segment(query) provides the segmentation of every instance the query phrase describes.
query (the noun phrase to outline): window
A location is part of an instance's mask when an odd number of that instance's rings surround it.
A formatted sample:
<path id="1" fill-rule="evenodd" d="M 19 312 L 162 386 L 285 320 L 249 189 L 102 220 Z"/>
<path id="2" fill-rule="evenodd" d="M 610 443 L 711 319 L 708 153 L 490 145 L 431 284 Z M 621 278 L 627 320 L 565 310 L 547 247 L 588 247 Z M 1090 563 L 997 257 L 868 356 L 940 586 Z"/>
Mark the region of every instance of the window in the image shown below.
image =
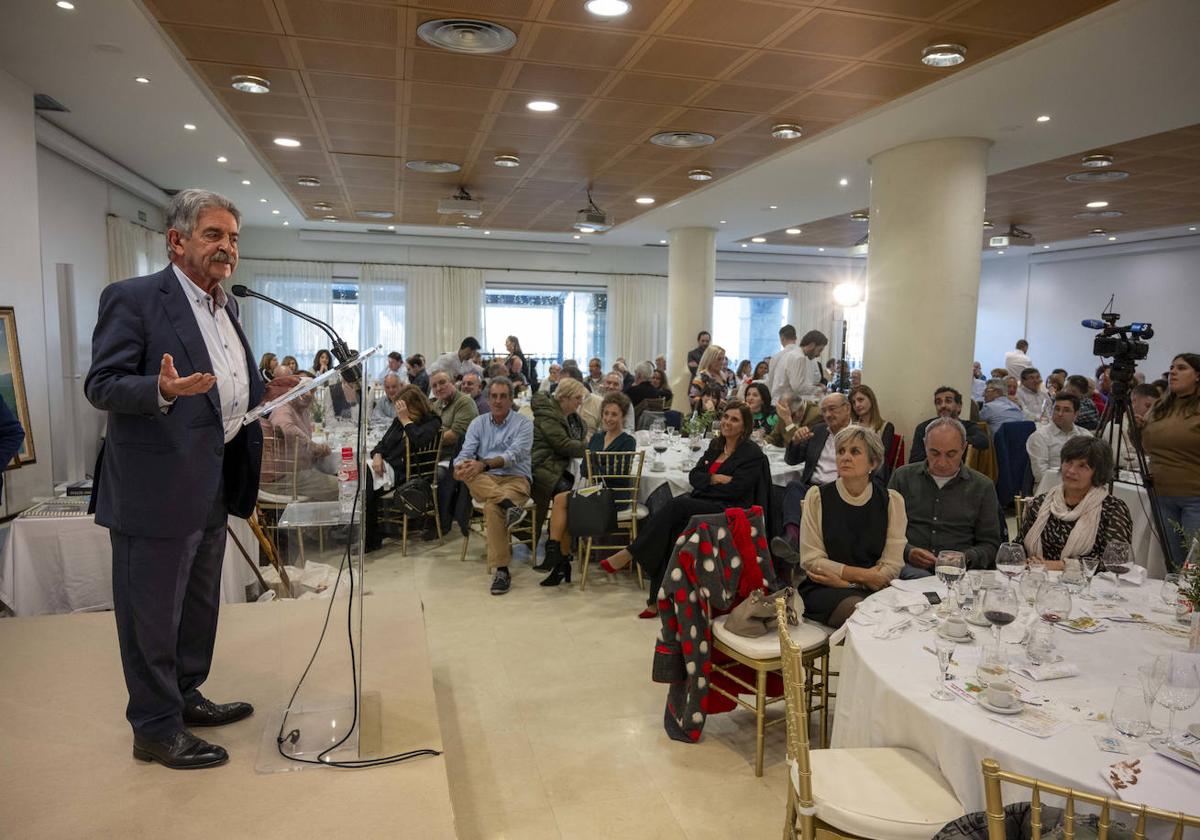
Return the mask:
<path id="1" fill-rule="evenodd" d="M 589 357 L 603 354 L 606 339 L 607 293 L 599 291 L 567 291 L 560 289 L 513 289 L 489 288 L 487 292 L 484 319 L 483 355 L 505 355 L 505 339 L 510 335 L 517 336 L 526 357 L 548 360 L 577 359 L 584 368 Z M 548 363 L 539 365 L 539 371 L 543 376 Z"/>
<path id="2" fill-rule="evenodd" d="M 854 307 L 842 309 L 846 327 L 846 356 L 852 369 L 862 367 L 864 348 L 866 309 L 867 304 L 864 299 Z"/>
<path id="3" fill-rule="evenodd" d="M 769 359 L 779 348 L 778 330 L 787 322 L 789 305 L 787 298 L 782 296 L 748 296 L 729 294 L 717 294 L 713 300 L 712 334 L 714 343 L 724 347 L 731 368 L 736 369 L 738 362 L 743 359 L 750 359 L 753 365 L 764 359 Z"/>

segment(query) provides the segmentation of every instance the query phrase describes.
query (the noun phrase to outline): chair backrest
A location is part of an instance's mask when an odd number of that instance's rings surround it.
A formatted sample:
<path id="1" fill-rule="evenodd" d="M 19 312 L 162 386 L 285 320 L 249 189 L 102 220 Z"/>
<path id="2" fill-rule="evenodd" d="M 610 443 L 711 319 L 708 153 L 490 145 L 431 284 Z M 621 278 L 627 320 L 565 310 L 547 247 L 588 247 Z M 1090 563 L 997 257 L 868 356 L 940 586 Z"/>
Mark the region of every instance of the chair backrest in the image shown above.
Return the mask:
<path id="1" fill-rule="evenodd" d="M 1002 425 L 993 436 L 993 445 L 997 461 L 997 492 L 999 502 L 1002 508 L 1007 508 L 1015 496 L 1021 492 L 1023 479 L 1030 463 L 1026 445 L 1027 438 L 1036 430 L 1036 424 L 1031 421 L 1012 421 Z"/>
<path id="2" fill-rule="evenodd" d="M 789 767 L 790 784 L 793 788 L 802 829 L 801 836 L 804 840 L 811 840 L 815 833 L 809 738 L 806 718 L 805 677 L 801 647 L 792 640 L 788 631 L 786 599 L 781 596 L 775 600 L 784 690 L 786 737 L 786 756 Z"/>
<path id="3" fill-rule="evenodd" d="M 637 430 L 650 429 L 653 423 L 658 420 L 662 420 L 666 427 L 665 412 L 646 409 L 636 416 L 635 427 Z"/>
<path id="4" fill-rule="evenodd" d="M 406 470 L 405 481 L 420 477 L 428 479 L 432 484 L 436 482 L 437 466 L 440 459 L 441 443 L 442 437 L 439 431 L 430 445 L 422 449 L 412 449 L 410 440 L 406 437 Z"/>
<path id="5" fill-rule="evenodd" d="M 886 454 L 886 465 L 889 470 L 893 470 L 904 465 L 906 456 L 905 440 L 903 435 L 898 434 L 894 434 L 892 440 L 889 450 Z"/>
<path id="6" fill-rule="evenodd" d="M 585 468 L 589 484 L 604 483 L 612 492 L 617 510 L 634 508 L 637 504 L 644 457 L 644 451 L 624 452 L 599 452 L 588 449 L 586 453 Z"/>
<path id="7" fill-rule="evenodd" d="M 1031 789 L 1032 824 L 1034 828 L 1033 838 L 1041 837 L 1042 813 L 1042 796 L 1047 795 L 1064 798 L 1063 813 L 1063 837 L 1074 838 L 1077 818 L 1076 803 L 1099 807 L 1099 840 L 1107 840 L 1112 811 L 1123 812 L 1136 818 L 1133 836 L 1137 840 L 1147 838 L 1147 822 L 1166 823 L 1174 827 L 1173 838 L 1183 838 L 1184 827 L 1200 828 L 1200 816 L 1168 811 L 1114 798 L 1088 793 L 1012 772 L 1002 770 L 994 759 L 989 758 L 982 761 L 987 818 L 988 840 L 1006 840 L 1002 783 L 1007 783 Z M 1166 836 L 1167 828 L 1154 833 Z"/>

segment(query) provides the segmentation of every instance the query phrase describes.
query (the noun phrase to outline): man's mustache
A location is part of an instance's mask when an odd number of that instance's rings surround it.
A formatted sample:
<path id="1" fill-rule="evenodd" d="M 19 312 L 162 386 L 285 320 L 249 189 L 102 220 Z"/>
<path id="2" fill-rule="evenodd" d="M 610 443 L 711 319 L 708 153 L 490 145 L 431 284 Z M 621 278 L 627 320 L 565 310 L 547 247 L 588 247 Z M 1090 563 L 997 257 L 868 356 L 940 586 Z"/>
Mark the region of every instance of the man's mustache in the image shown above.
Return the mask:
<path id="1" fill-rule="evenodd" d="M 227 251 L 219 250 L 213 254 L 211 258 L 211 262 L 221 263 L 225 263 L 227 264 L 231 262 L 231 256 Z"/>

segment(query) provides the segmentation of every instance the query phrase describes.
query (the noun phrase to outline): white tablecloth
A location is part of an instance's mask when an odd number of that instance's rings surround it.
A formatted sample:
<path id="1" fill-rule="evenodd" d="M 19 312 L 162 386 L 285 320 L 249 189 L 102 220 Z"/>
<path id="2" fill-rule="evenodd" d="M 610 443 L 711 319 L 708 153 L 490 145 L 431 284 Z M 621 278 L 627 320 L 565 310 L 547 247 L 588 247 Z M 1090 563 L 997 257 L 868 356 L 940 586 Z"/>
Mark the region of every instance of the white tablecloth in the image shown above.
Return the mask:
<path id="1" fill-rule="evenodd" d="M 874 628 L 850 623 L 841 664 L 832 740 L 833 747 L 891 746 L 915 749 L 940 769 L 969 813 L 985 808 L 980 761 L 993 756 L 1002 768 L 1105 795 L 1113 794 L 1100 776 L 1100 769 L 1126 757 L 1099 750 L 1093 736 L 1116 734 L 1107 722 L 1086 722 L 1085 715 L 1090 709 L 1108 714 L 1118 685 L 1139 685 L 1137 667 L 1156 654 L 1186 650 L 1188 641 L 1145 625 L 1108 623 L 1105 631 L 1090 635 L 1075 635 L 1056 628 L 1055 641 L 1067 661 L 1080 665 L 1080 676 L 1044 682 L 1020 681 L 1051 698 L 1051 707 L 1075 721 L 1068 729 L 1048 738 L 1038 738 L 996 722 L 999 718 L 961 699 L 938 701 L 929 696 L 938 676 L 937 658 L 923 648 L 933 647 L 935 630 L 920 630 L 915 624 L 893 640 L 874 639 Z M 1173 624 L 1173 615 L 1148 610 L 1159 602 L 1159 584 L 1153 581 L 1141 587 L 1120 586 L 1134 608 L 1140 604 L 1155 621 Z M 991 639 L 991 628 L 973 627 L 977 642 L 959 646 L 955 656 L 971 664 L 970 653 Z M 1181 767 L 1183 774 L 1194 773 L 1196 796 L 1171 807 L 1194 813 L 1200 800 L 1200 775 Z M 1200 720 L 1199 704 L 1175 715 L 1177 730 Z M 1149 746 L 1123 737 L 1133 758 L 1150 752 Z M 1028 616 L 1026 612 L 1004 634 L 1019 639 Z M 1018 644 L 1006 644 L 1012 665 L 1025 660 Z M 951 667 L 951 674 L 974 678 L 975 664 Z M 1167 710 L 1156 706 L 1153 721 L 1158 727 L 1166 728 Z M 1072 615 L 1086 608 L 1093 602 L 1079 601 Z M 887 599 L 888 588 L 868 599 Z"/>
<path id="2" fill-rule="evenodd" d="M 0 600 L 19 616 L 104 610 L 112 608 L 112 553 L 108 530 L 95 524 L 92 515 L 56 518 L 17 518 L 11 522 L 0 570 Z M 246 600 L 245 587 L 257 579 L 231 538 L 227 537 L 222 576 L 221 598 L 223 602 L 242 602 Z M 229 525 L 254 562 L 258 563 L 258 544 L 246 520 L 230 516 Z"/>
<path id="3" fill-rule="evenodd" d="M 662 472 L 651 471 L 657 453 L 649 446 L 638 446 L 645 454 L 639 493 L 640 501 L 644 502 L 655 489 L 665 483 L 670 486 L 672 495 L 677 496 L 691 492 L 692 488 L 688 479 L 689 472 L 702 455 L 704 450 L 693 452 L 677 448 L 670 449 L 662 456 L 667 469 Z M 784 460 L 784 449 L 765 445 L 762 450 L 768 456 L 773 484 L 783 486 L 801 474 L 803 465 L 787 465 Z"/>
<path id="4" fill-rule="evenodd" d="M 1151 578 L 1162 580 L 1166 573 L 1166 564 L 1153 527 L 1153 513 L 1150 499 L 1144 488 L 1132 481 L 1116 481 L 1113 486 L 1113 495 L 1125 502 L 1130 511 L 1132 522 L 1132 533 L 1131 544 L 1136 562 L 1146 567 Z M 1036 494 L 1040 495 L 1061 483 L 1060 469 L 1047 470 L 1039 483 Z M 1132 479 L 1133 475 L 1129 473 L 1122 474 Z M 1174 534 L 1169 534 L 1168 539 L 1175 538 Z"/>

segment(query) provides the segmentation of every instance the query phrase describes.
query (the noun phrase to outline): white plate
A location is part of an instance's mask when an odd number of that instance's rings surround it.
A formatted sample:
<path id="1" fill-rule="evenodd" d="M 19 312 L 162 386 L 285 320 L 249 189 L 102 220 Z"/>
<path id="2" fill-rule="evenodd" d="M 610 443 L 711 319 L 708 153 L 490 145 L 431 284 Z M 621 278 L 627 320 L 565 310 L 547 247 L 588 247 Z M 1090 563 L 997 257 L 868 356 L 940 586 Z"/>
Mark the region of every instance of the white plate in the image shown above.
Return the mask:
<path id="1" fill-rule="evenodd" d="M 937 630 L 939 636 L 947 640 L 955 642 L 966 643 L 974 641 L 974 634 L 968 630 L 966 634 L 962 636 L 953 636 L 945 632 L 944 625 Z"/>
<path id="2" fill-rule="evenodd" d="M 987 702 L 982 694 L 976 698 L 978 705 L 986 710 L 997 714 L 1006 715 L 1014 715 L 1019 714 L 1022 710 L 1020 701 L 1015 701 L 1015 705 L 1007 708 L 994 706 Z"/>

